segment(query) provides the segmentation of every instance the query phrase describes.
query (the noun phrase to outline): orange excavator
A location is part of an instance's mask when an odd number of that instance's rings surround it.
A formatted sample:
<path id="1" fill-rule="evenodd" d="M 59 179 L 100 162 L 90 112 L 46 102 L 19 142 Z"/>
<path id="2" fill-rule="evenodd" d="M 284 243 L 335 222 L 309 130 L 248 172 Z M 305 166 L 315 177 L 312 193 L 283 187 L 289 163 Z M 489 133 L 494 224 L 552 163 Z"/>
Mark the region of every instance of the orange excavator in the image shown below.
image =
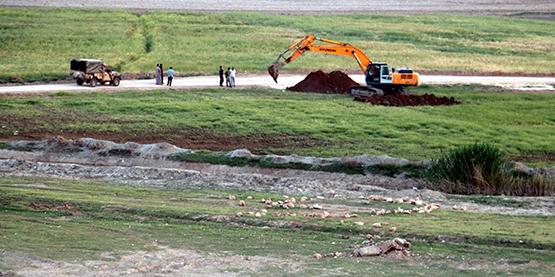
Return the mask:
<path id="1" fill-rule="evenodd" d="M 282 53 L 278 57 L 268 68 L 268 72 L 272 77 L 276 83 L 279 75 L 279 70 L 285 65 L 293 61 L 308 51 L 332 55 L 350 57 L 355 59 L 365 77 L 367 87 L 363 86 L 351 88 L 350 93 L 356 98 L 362 98 L 366 96 L 377 95 L 382 95 L 385 93 L 396 93 L 407 94 L 405 87 L 410 86 L 419 86 L 419 74 L 408 68 L 393 69 L 390 73 L 387 63 L 372 62 L 370 58 L 360 49 L 347 43 L 339 42 L 321 38 L 309 34 L 292 45 Z M 315 42 L 321 42 L 325 44 L 316 45 Z"/>

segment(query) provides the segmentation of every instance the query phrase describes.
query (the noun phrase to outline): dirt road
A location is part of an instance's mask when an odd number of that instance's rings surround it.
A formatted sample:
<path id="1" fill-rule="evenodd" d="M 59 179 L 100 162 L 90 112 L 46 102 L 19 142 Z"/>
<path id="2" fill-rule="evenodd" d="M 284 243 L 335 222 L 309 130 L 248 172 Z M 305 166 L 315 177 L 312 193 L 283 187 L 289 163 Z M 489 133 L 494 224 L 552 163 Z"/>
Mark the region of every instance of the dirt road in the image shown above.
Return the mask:
<path id="1" fill-rule="evenodd" d="M 348 0 L 344 1 L 330 0 L 313 1 L 307 0 L 282 0 L 278 1 L 272 0 L 220 0 L 186 1 L 175 0 L 161 1 L 146 1 L 134 0 L 120 1 L 100 0 L 96 1 L 74 0 L 53 0 L 49 1 L 35 0 L 0 0 L 0 6 L 29 6 L 52 7 L 97 8 L 153 10 L 176 10 L 199 11 L 257 11 L 299 13 L 314 12 L 339 13 L 350 12 L 373 13 L 425 13 L 432 12 L 455 13 L 490 14 L 507 14 L 527 12 L 534 13 L 549 13 L 555 11 L 555 2 L 551 0 L 499 0 L 495 1 L 483 0 L 467 0 L 463 1 L 443 0 L 427 0 L 421 1 L 399 0 L 387 0 L 365 1 Z"/>
<path id="2" fill-rule="evenodd" d="M 555 92 L 555 77 L 512 77 L 490 76 L 460 76 L 438 75 L 421 75 L 422 84 L 432 84 L 436 85 L 441 84 L 447 85 L 454 84 L 479 84 L 484 85 L 499 86 L 510 89 L 525 90 L 546 90 Z M 154 84 L 154 80 L 122 80 L 120 87 L 102 86 L 93 88 L 86 86 L 79 86 L 74 83 L 31 85 L 0 86 L 0 95 L 39 93 L 52 93 L 61 91 L 70 92 L 114 91 L 167 89 L 167 86 L 158 86 Z M 279 83 L 277 84 L 267 75 L 251 75 L 249 76 L 238 76 L 237 81 L 237 87 L 265 87 L 279 89 L 284 89 L 297 83 L 306 77 L 303 75 L 283 75 L 279 77 Z M 196 77 L 187 77 L 174 79 L 172 88 L 194 88 L 217 87 L 219 80 L 218 76 L 200 76 Z M 352 79 L 360 83 L 364 83 L 364 75 L 349 75 Z"/>

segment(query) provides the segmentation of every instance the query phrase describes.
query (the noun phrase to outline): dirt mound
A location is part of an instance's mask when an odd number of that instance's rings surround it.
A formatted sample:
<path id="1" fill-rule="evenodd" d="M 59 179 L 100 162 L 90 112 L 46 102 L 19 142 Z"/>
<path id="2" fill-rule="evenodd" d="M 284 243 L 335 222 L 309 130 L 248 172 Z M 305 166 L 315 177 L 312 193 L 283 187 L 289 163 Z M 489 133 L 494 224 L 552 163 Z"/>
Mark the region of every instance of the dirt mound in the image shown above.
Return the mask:
<path id="1" fill-rule="evenodd" d="M 287 90 L 302 92 L 327 93 L 331 93 L 344 94 L 349 93 L 349 89 L 353 87 L 360 86 L 357 82 L 353 81 L 348 75 L 340 71 L 335 71 L 328 73 L 319 70 L 319 71 L 312 72 L 303 80 L 292 87 L 288 87 Z"/>
<path id="2" fill-rule="evenodd" d="M 414 106 L 427 105 L 431 106 L 444 105 L 451 105 L 460 104 L 460 101 L 456 100 L 452 97 L 439 97 L 432 94 L 425 94 L 423 95 L 386 95 L 380 96 L 376 95 L 361 99 L 356 99 L 354 100 L 370 103 L 374 105 L 393 106 Z"/>

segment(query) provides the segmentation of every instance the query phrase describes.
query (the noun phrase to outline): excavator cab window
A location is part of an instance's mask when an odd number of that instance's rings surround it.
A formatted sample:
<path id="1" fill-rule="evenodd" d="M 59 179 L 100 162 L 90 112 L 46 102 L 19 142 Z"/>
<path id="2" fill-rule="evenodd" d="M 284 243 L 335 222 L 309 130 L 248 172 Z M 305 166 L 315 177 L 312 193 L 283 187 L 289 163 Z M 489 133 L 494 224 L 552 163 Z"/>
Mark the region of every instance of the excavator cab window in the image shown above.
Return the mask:
<path id="1" fill-rule="evenodd" d="M 383 65 L 381 68 L 381 79 L 384 80 L 390 80 L 391 78 L 391 76 L 389 74 L 389 70 L 387 65 Z"/>
<path id="2" fill-rule="evenodd" d="M 380 83 L 381 73 L 380 65 L 373 64 L 368 67 L 366 79 L 367 83 Z"/>

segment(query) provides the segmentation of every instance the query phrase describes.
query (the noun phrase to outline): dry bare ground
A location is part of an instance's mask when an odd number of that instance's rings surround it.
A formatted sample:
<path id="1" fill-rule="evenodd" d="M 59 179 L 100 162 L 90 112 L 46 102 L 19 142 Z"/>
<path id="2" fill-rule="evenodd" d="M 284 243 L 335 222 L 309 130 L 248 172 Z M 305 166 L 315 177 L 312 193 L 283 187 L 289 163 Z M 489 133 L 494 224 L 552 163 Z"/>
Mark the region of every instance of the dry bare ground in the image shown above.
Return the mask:
<path id="1" fill-rule="evenodd" d="M 397 0 L 359 1 L 351 0 L 343 1 L 329 0 L 313 1 L 283 0 L 279 1 L 265 0 L 224 0 L 184 1 L 177 0 L 161 1 L 141 1 L 137 0 L 119 1 L 100 0 L 96 1 L 72 0 L 54 0 L 50 1 L 32 0 L 1 0 L 0 5 L 5 6 L 30 6 L 53 7 L 98 8 L 113 8 L 159 10 L 217 11 L 258 11 L 294 13 L 315 12 L 334 12 L 338 13 L 347 12 L 376 13 L 421 13 L 438 12 L 484 14 L 506 14 L 527 12 L 544 14 L 555 11 L 555 2 L 550 0 L 505 0 L 501 1 L 475 0 L 456 1 L 448 0 L 427 0 L 423 1 Z"/>
<path id="2" fill-rule="evenodd" d="M 38 258 L 19 253 L 10 252 L 0 253 L 0 257 L 8 264 L 15 266 L 14 270 L 21 276 L 54 276 L 58 277 L 65 276 L 136 276 L 243 276 L 247 274 L 252 274 L 265 267 L 270 266 L 276 267 L 290 272 L 295 268 L 295 264 L 278 258 L 257 256 L 243 256 L 226 253 L 214 254 L 200 253 L 196 251 L 181 249 L 173 249 L 159 246 L 156 251 L 143 251 L 131 252 L 118 258 L 111 253 L 103 253 L 103 260 L 90 260 L 82 262 L 64 262 Z"/>

